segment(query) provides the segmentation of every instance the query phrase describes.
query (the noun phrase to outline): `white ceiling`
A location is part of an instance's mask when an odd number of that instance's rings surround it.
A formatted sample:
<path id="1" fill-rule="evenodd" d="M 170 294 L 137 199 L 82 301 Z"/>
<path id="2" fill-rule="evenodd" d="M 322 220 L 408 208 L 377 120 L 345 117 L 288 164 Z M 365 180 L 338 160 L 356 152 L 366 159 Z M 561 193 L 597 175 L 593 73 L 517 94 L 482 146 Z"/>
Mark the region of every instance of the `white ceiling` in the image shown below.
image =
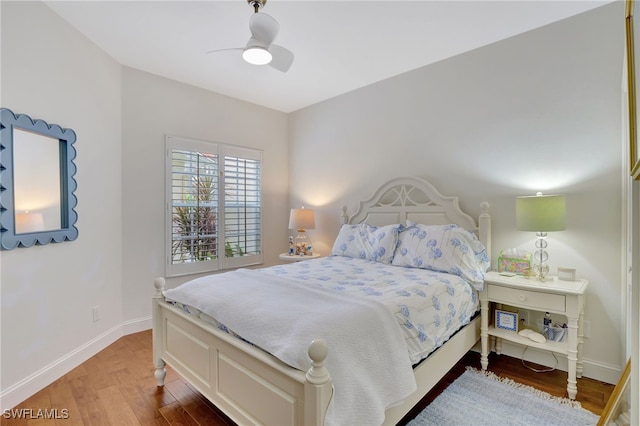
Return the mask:
<path id="1" fill-rule="evenodd" d="M 249 38 L 248 20 L 253 11 L 246 0 L 218 1 L 53 1 L 44 2 L 121 64 L 285 112 L 291 112 L 318 102 L 461 53 L 597 7 L 612 1 L 579 0 L 437 1 L 400 1 L 270 0 L 261 11 L 274 17 L 280 24 L 280 33 L 274 42 L 294 51 L 295 61 L 286 74 L 267 66 L 245 64 L 238 51 L 205 54 L 209 50 L 244 46 Z"/>

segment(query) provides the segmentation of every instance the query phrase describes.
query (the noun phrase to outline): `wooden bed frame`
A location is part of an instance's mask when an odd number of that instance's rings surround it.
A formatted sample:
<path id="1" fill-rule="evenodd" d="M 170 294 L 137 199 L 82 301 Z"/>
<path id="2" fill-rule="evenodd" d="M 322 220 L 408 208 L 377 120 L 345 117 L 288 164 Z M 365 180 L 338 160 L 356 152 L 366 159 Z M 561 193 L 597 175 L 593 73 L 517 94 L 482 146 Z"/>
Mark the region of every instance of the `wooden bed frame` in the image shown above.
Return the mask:
<path id="1" fill-rule="evenodd" d="M 154 281 L 155 291 L 153 298 L 153 356 L 157 385 L 163 386 L 166 373 L 165 363 L 170 366 L 237 424 L 294 425 L 323 425 L 325 413 L 332 395 L 332 380 L 324 364 L 329 349 L 322 340 L 315 340 L 309 345 L 310 369 L 305 372 L 290 367 L 269 354 L 234 337 L 166 303 L 163 294 L 165 279 L 159 277 Z M 349 219 L 343 206 L 342 223 L 367 223 L 381 225 L 410 221 L 427 224 L 444 224 L 455 223 L 476 232 L 490 254 L 491 221 L 488 203 L 482 203 L 477 227 L 473 218 L 460 210 L 457 197 L 444 197 L 427 181 L 416 178 L 396 178 L 381 186 L 369 200 L 361 202 L 356 213 Z M 414 368 L 417 390 L 400 405 L 387 410 L 384 425 L 392 425 L 401 420 L 480 338 L 480 321 L 478 316 Z"/>

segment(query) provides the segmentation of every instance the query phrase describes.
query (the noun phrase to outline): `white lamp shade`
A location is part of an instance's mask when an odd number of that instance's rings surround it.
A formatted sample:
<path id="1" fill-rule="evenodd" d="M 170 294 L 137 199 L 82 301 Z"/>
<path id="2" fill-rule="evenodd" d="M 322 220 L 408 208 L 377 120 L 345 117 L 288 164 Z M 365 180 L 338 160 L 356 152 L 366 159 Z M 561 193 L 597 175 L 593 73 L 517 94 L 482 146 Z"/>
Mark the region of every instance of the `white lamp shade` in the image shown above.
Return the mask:
<path id="1" fill-rule="evenodd" d="M 302 209 L 291 209 L 290 214 L 289 225 L 289 229 L 303 230 L 315 228 L 315 223 L 314 210 L 309 209 L 300 208 Z"/>
<path id="2" fill-rule="evenodd" d="M 565 195 L 537 195 L 535 196 L 522 196 L 516 198 L 516 226 L 518 230 L 525 231 L 540 232 L 561 231 L 566 229 L 565 222 Z"/>

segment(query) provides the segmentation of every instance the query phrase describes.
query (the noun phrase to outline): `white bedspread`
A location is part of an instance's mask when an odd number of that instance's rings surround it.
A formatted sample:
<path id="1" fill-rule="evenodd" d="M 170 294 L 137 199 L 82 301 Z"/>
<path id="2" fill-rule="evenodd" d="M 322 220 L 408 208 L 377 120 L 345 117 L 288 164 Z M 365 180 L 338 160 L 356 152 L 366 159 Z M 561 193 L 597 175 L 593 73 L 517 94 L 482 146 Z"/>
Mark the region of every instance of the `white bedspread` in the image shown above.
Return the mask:
<path id="1" fill-rule="evenodd" d="M 372 299 L 348 297 L 320 287 L 307 285 L 300 279 L 269 274 L 256 270 L 239 270 L 227 273 L 202 277 L 165 292 L 166 297 L 177 302 L 194 307 L 217 320 L 242 337 L 290 365 L 303 371 L 309 370 L 310 362 L 306 352 L 311 340 L 318 338 L 325 339 L 329 348 L 327 366 L 334 383 L 334 395 L 325 424 L 346 425 L 374 425 L 383 423 L 385 409 L 399 403 L 416 389 L 415 381 L 406 343 L 394 314 L 381 303 Z"/>
<path id="2" fill-rule="evenodd" d="M 344 403 L 336 402 L 357 415 L 356 423 L 363 424 L 362 414 L 371 412 L 370 405 L 383 406 L 382 398 L 389 401 L 402 399 L 390 392 L 383 397 L 375 396 L 376 389 L 357 378 L 353 379 L 346 374 L 360 374 L 368 380 L 374 375 L 384 372 L 394 380 L 392 367 L 398 366 L 377 346 L 373 351 L 356 345 L 379 345 L 372 336 L 381 331 L 357 330 L 362 323 L 380 328 L 378 322 L 390 314 L 397 322 L 401 343 L 394 336 L 383 343 L 395 350 L 402 348 L 408 353 L 411 364 L 416 364 L 449 339 L 456 331 L 469 322 L 479 305 L 477 291 L 459 276 L 417 268 L 400 267 L 367 260 L 337 256 L 323 258 L 240 272 L 258 279 L 250 283 L 235 273 L 218 274 L 200 279 L 188 287 L 165 291 L 166 296 L 185 311 L 266 350 L 294 367 L 304 371 L 310 367 L 305 351 L 312 339 L 321 337 L 329 342 L 328 368 L 333 377 L 336 390 L 335 399 L 347 398 Z M 213 304 L 201 298 L 200 294 L 179 296 L 191 286 L 200 292 L 210 288 L 221 296 L 212 292 Z M 275 338 L 263 336 L 260 328 L 272 314 L 273 308 L 282 318 L 268 326 Z M 243 323 L 243 330 L 221 318 L 219 306 Z M 354 339 L 346 335 L 339 335 L 332 341 L 332 331 L 342 333 L 346 327 L 360 338 Z M 292 336 L 301 340 L 293 353 L 289 352 Z M 351 351 L 348 357 L 342 355 L 340 339 L 348 340 L 345 350 Z M 377 322 L 358 317 L 361 308 Z M 324 302 L 335 308 L 328 311 L 323 307 Z M 386 324 L 386 331 L 394 329 L 392 325 Z M 295 311 L 284 307 L 295 305 Z M 227 277 L 233 277 L 232 282 L 227 282 Z M 347 361 L 336 366 L 343 358 Z"/>
<path id="3" fill-rule="evenodd" d="M 323 258 L 289 264 L 279 265 L 260 269 L 260 273 L 289 277 L 303 281 L 306 285 L 320 288 L 349 297 L 371 299 L 383 304 L 395 315 L 401 327 L 412 363 L 418 363 L 450 338 L 458 329 L 469 323 L 470 319 L 479 308 L 478 292 L 467 282 L 459 276 L 417 268 L 403 267 L 388 265 L 378 262 L 339 256 L 330 256 Z"/>

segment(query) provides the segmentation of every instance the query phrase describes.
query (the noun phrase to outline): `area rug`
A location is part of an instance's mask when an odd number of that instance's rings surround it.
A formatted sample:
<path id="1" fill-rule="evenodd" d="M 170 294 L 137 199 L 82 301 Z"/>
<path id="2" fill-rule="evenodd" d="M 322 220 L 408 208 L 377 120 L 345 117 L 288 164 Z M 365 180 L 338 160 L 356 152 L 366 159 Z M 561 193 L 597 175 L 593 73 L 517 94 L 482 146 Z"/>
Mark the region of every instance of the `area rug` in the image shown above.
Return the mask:
<path id="1" fill-rule="evenodd" d="M 450 385 L 428 406 L 408 424 L 412 426 L 424 426 L 428 425 L 447 426 L 479 425 L 562 426 L 596 425 L 599 418 L 594 414 L 582 408 L 578 402 L 565 398 L 556 397 L 528 386 L 517 383 L 509 379 L 499 377 L 493 373 L 468 368 L 463 374 Z"/>

